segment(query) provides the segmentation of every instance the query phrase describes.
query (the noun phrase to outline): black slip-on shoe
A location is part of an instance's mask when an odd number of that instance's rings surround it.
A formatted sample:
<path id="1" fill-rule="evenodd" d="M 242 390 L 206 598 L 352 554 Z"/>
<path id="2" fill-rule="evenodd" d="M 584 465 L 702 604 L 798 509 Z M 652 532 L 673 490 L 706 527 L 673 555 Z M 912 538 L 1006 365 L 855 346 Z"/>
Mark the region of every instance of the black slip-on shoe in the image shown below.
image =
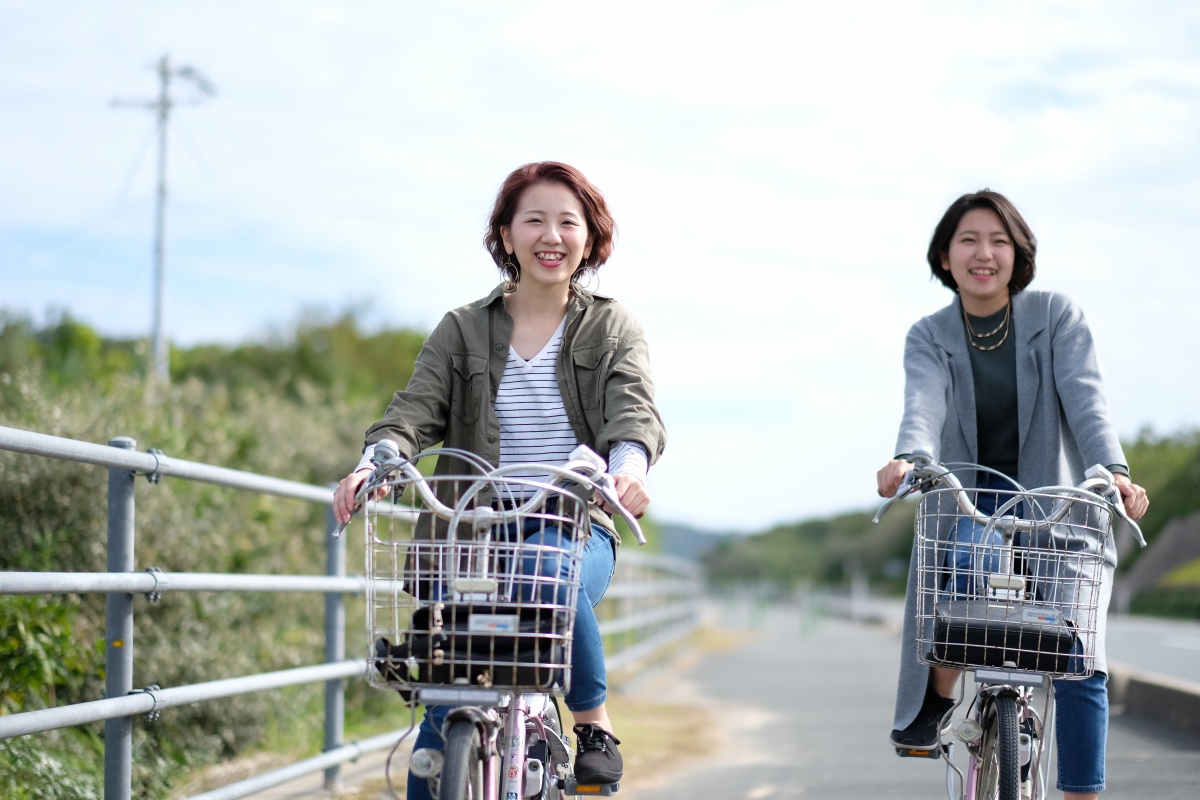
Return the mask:
<path id="1" fill-rule="evenodd" d="M 575 761 L 575 778 L 577 784 L 609 784 L 618 782 L 623 775 L 623 760 L 616 746 L 621 743 L 608 732 L 599 726 L 589 723 L 574 725 L 573 730 L 577 738 L 577 753 Z"/>
<path id="2" fill-rule="evenodd" d="M 930 690 L 926 694 L 922 707 L 913 722 L 902 730 L 892 730 L 890 738 L 894 747 L 925 749 L 933 749 L 939 745 L 941 724 L 944 717 L 955 706 L 955 700 L 942 697 Z"/>

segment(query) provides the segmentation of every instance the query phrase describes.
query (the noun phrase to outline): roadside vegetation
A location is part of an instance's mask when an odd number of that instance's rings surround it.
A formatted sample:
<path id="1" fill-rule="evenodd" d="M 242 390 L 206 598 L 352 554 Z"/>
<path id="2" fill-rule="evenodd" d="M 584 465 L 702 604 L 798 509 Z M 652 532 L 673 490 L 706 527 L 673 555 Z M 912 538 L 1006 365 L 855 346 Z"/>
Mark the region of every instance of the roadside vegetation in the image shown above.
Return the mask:
<path id="1" fill-rule="evenodd" d="M 172 351 L 172 384 L 149 403 L 145 392 L 144 342 L 108 340 L 66 316 L 39 328 L 25 318 L 0 317 L 0 425 L 98 443 L 120 436 L 134 437 L 141 452 L 153 446 L 174 457 L 321 485 L 338 480 L 354 464 L 365 426 L 380 416 L 393 390 L 406 382 L 424 336 L 412 331 L 363 332 L 351 313 L 331 320 L 310 313 L 291 332 L 266 343 Z M 167 687 L 317 663 L 324 658 L 324 599 L 317 593 L 165 593 L 157 604 L 136 597 L 134 687 L 156 684 Z M 159 567 L 166 571 L 324 574 L 324 507 L 177 479 L 152 485 L 139 479 L 136 486 L 137 568 Z M 135 797 L 163 797 L 196 768 L 261 749 L 315 752 L 321 742 L 322 688 L 318 685 L 172 708 L 155 721 L 135 721 Z M 107 473 L 102 468 L 0 451 L 0 571 L 105 571 Z M 0 596 L 0 713 L 6 714 L 101 698 L 104 690 L 105 597 L 93 595 Z M 8 798 L 102 797 L 102 723 L 0 742 L 0 796 Z M 354 684 L 347 700 L 350 727 L 370 728 L 372 716 L 398 712 L 399 704 Z M 361 652 L 361 617 L 348 619 L 348 653 Z M 373 723 L 376 732 L 401 724 L 397 718 Z M 350 603 L 350 614 L 362 615 L 361 603 Z"/>
<path id="2" fill-rule="evenodd" d="M 147 397 L 145 341 L 108 339 L 65 315 L 40 324 L 0 312 L 0 425 L 97 443 L 125 435 L 174 457 L 321 485 L 336 481 L 354 464 L 365 426 L 380 416 L 393 391 L 407 382 L 424 335 L 412 330 L 364 330 L 357 314 L 302 313 L 291 329 L 250 343 L 171 350 L 171 386 Z M 136 597 L 134 686 L 173 686 L 317 663 L 323 659 L 323 597 L 307 593 L 165 593 L 157 604 Z M 155 486 L 139 479 L 137 486 L 137 569 L 157 567 L 169 572 L 324 573 L 325 509 L 313 504 L 170 479 Z M 299 757 L 315 754 L 321 740 L 322 689 L 315 685 L 169 709 L 155 721 L 135 720 L 134 796 L 166 798 L 195 783 L 212 765 L 275 751 Z M 787 593 L 799 585 L 838 585 L 865 575 L 876 590 L 901 592 L 911 536 L 912 509 L 900 507 L 874 527 L 867 511 L 780 526 L 757 535 L 726 538 L 705 556 L 711 581 L 767 584 Z M 107 472 L 101 468 L 0 451 L 0 571 L 103 571 L 106 567 Z M 0 715 L 98 699 L 104 695 L 104 595 L 0 596 Z M 103 725 L 97 723 L 0 742 L 0 796 L 21 800 L 102 797 Z M 1150 541 L 1168 522 L 1197 512 L 1200 500 L 1200 434 L 1146 435 L 1127 445 L 1132 469 L 1154 499 L 1144 527 Z M 1182 564 L 1152 592 L 1134 600 L 1146 612 L 1200 616 L 1200 561 Z M 408 723 L 405 708 L 355 682 L 347 697 L 348 731 L 361 738 Z M 361 603 L 350 603 L 347 653 L 361 652 Z"/>
<path id="3" fill-rule="evenodd" d="M 857 578 L 866 580 L 874 593 L 896 595 L 903 594 L 912 540 L 915 502 L 895 505 L 877 526 L 871 522 L 875 509 L 778 526 L 758 535 L 725 537 L 703 556 L 711 583 L 756 583 L 773 588 L 776 594 L 788 594 L 800 586 L 845 586 Z M 1192 525 L 1191 541 L 1200 533 L 1200 430 L 1160 436 L 1145 430 L 1135 441 L 1124 443 L 1134 479 L 1146 488 L 1151 500 L 1150 510 L 1140 524 L 1151 549 L 1169 524 Z M 1164 559 L 1175 566 L 1135 593 L 1129 611 L 1149 615 L 1200 619 L 1200 548 L 1186 547 Z M 1118 581 L 1136 565 L 1143 553 L 1125 537 L 1118 538 Z"/>

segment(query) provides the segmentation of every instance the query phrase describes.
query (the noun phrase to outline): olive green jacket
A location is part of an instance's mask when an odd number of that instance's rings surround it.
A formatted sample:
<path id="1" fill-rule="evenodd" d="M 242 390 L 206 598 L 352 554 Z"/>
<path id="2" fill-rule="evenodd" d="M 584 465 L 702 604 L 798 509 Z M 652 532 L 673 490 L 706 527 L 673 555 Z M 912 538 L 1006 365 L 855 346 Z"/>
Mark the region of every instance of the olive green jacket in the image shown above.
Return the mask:
<path id="1" fill-rule="evenodd" d="M 500 427 L 494 409 L 497 390 L 507 362 L 514 324 L 506 309 L 500 286 L 485 298 L 446 313 L 422 347 L 407 387 L 396 393 L 383 418 L 368 429 L 365 440 L 368 446 L 388 437 L 396 442 L 401 453 L 411 456 L 440 442 L 446 447 L 471 451 L 494 465 L 500 462 Z M 557 367 L 558 384 L 568 418 L 579 440 L 606 458 L 612 445 L 622 440 L 642 443 L 652 465 L 665 449 L 666 431 L 654 402 L 648 351 L 642 330 L 628 310 L 610 298 L 586 293 L 573 297 L 569 307 Z M 435 476 L 467 473 L 459 459 L 442 457 L 435 469 Z M 593 505 L 591 518 L 617 536 L 610 517 Z M 491 502 L 486 487 L 478 498 L 481 503 Z"/>

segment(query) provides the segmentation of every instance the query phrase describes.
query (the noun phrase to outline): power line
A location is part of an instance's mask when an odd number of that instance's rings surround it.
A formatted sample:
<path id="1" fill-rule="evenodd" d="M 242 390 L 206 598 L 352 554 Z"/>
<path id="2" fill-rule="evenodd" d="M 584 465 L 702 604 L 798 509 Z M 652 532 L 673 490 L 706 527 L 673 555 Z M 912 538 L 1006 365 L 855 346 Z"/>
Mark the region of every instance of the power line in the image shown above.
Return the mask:
<path id="1" fill-rule="evenodd" d="M 178 105 L 193 105 L 216 94 L 214 85 L 191 66 L 171 66 L 168 55 L 164 54 L 155 66 L 159 77 L 159 94 L 157 99 L 148 101 L 129 101 L 114 99 L 111 106 L 149 109 L 157 113 L 158 153 L 158 167 L 155 222 L 153 322 L 151 355 L 152 367 L 148 372 L 149 380 L 165 386 L 169 381 L 169 350 L 165 334 L 164 311 L 165 283 L 165 233 L 167 129 L 172 109 Z M 190 83 L 196 91 L 188 101 L 178 102 L 169 94 L 172 77 Z"/>

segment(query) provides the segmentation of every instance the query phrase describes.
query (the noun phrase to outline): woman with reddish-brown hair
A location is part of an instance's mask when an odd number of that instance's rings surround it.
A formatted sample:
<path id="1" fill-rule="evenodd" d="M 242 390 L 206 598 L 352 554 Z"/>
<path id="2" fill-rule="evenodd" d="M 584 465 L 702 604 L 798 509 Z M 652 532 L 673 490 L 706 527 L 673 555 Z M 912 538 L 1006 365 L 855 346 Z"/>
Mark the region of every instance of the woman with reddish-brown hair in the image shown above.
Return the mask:
<path id="1" fill-rule="evenodd" d="M 406 388 L 396 393 L 382 420 L 368 428 L 362 461 L 335 491 L 334 512 L 340 521 L 349 520 L 358 489 L 369 473 L 375 443 L 387 438 L 397 442 L 402 455 L 411 456 L 435 444 L 469 451 L 500 467 L 518 463 L 562 464 L 577 445 L 586 444 L 607 459 L 623 507 L 640 517 L 651 500 L 645 488 L 646 472 L 665 448 L 665 430 L 654 403 L 648 352 L 641 327 L 623 306 L 585 288 L 611 254 L 616 226 L 602 195 L 576 168 L 558 162 L 539 162 L 519 167 L 501 184 L 483 242 L 499 270 L 502 282 L 487 297 L 449 312 L 425 342 Z M 624 769 L 606 707 L 606 677 L 602 642 L 593 609 L 608 588 L 620 543 L 608 509 L 593 505 L 590 532 L 580 572 L 581 581 L 573 641 L 570 689 L 565 697 L 578 741 L 575 775 L 578 784 L 613 784 Z M 447 708 L 428 709 L 413 749 L 442 749 L 440 727 Z M 430 798 L 426 781 L 409 774 L 408 799 Z M 436 474 L 463 474 L 461 461 L 442 455 Z M 545 481 L 546 474 L 517 476 Z"/>

